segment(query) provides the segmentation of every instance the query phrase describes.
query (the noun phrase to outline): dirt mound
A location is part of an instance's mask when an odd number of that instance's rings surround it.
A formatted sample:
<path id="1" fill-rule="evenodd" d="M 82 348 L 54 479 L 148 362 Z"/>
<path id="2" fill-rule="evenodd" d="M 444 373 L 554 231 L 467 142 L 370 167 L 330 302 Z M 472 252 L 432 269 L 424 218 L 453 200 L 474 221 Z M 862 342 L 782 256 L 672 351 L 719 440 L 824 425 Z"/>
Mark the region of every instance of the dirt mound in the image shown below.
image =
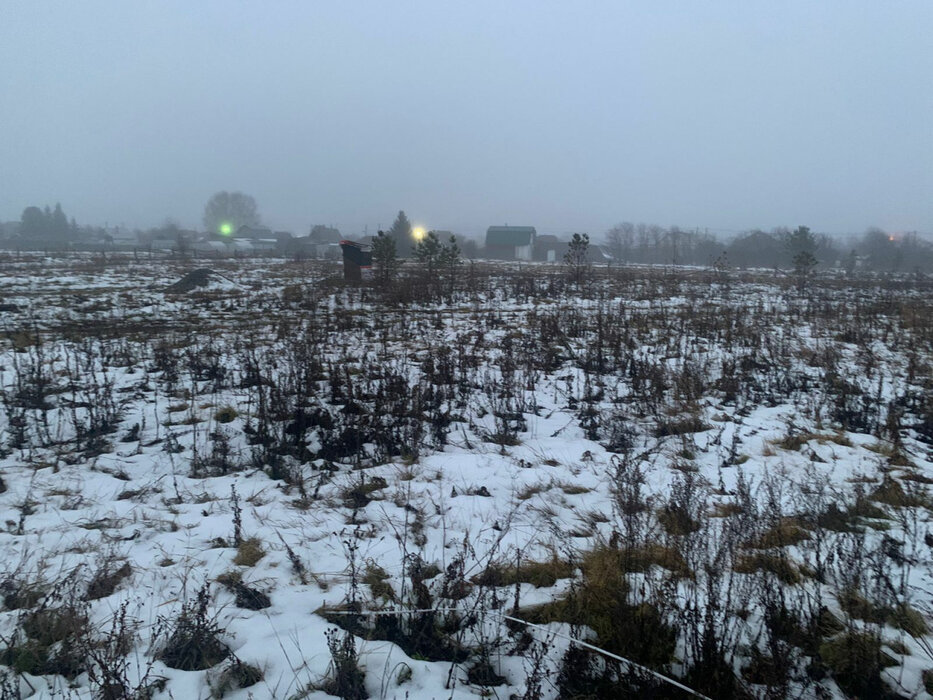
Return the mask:
<path id="1" fill-rule="evenodd" d="M 238 286 L 228 279 L 217 273 L 209 268 L 200 268 L 190 271 L 178 281 L 165 289 L 165 294 L 182 294 L 190 292 L 200 288 L 230 288 Z"/>

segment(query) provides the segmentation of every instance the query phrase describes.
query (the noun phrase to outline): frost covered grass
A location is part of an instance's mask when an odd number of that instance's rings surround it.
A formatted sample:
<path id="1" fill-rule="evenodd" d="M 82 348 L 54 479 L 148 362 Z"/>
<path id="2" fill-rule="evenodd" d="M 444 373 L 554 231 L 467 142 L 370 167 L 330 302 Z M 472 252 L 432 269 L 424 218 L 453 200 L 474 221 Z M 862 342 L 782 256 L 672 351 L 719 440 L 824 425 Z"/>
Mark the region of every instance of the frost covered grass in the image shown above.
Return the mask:
<path id="1" fill-rule="evenodd" d="M 933 286 L 925 280 L 816 277 L 804 288 L 774 273 L 647 268 L 596 270 L 573 282 L 559 266 L 467 264 L 441 285 L 413 266 L 393 284 L 349 288 L 327 264 L 225 261 L 216 268 L 230 284 L 182 293 L 165 292 L 194 265 L 177 261 L 76 257 L 0 259 L 0 291 L 19 311 L 5 315 L 0 363 L 0 562 L 0 697 L 415 697 L 523 697 L 685 696 L 652 676 L 567 641 L 575 637 L 666 675 L 710 697 L 922 696 L 932 672 L 929 520 L 933 471 Z M 545 626 L 549 633 L 504 619 L 503 615 Z"/>

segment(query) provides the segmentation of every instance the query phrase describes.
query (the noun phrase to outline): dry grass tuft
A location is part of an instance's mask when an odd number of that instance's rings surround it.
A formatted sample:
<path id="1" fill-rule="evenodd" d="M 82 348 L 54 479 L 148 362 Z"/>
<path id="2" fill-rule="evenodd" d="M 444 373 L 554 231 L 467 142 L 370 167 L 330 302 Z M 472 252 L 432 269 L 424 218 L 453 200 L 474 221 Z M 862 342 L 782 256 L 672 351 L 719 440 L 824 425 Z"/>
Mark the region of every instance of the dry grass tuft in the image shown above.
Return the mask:
<path id="1" fill-rule="evenodd" d="M 896 661 L 883 651 L 880 637 L 867 633 L 853 630 L 833 638 L 820 645 L 819 650 L 822 660 L 830 670 L 838 685 L 848 697 L 886 697 L 889 690 L 879 674 L 883 668 L 896 665 Z"/>
<path id="2" fill-rule="evenodd" d="M 367 481 L 362 475 L 359 481 L 345 489 L 342 494 L 344 506 L 348 508 L 363 508 L 371 502 L 376 499 L 376 492 L 388 487 L 388 482 L 382 477 L 376 476 Z"/>
<path id="3" fill-rule="evenodd" d="M 579 495 L 591 492 L 590 488 L 581 485 L 564 482 L 560 482 L 558 485 L 563 492 L 568 495 Z"/>
<path id="4" fill-rule="evenodd" d="M 900 603 L 893 608 L 874 604 L 856 590 L 848 589 L 838 593 L 837 598 L 841 609 L 853 618 L 877 624 L 889 624 L 894 627 L 903 630 L 914 637 L 920 637 L 928 632 L 928 627 L 922 614 L 906 603 Z"/>
<path id="5" fill-rule="evenodd" d="M 392 602 L 396 601 L 396 596 L 393 588 L 389 581 L 389 574 L 379 566 L 373 562 L 368 562 L 360 582 L 369 586 L 374 600 L 383 599 Z"/>
<path id="6" fill-rule="evenodd" d="M 521 611 L 522 616 L 532 622 L 543 623 L 558 621 L 589 627 L 596 633 L 599 646 L 639 662 L 661 668 L 672 660 L 675 647 L 676 633 L 657 607 L 648 602 L 630 603 L 630 588 L 626 577 L 624 553 L 617 549 L 602 547 L 585 554 L 582 566 L 583 579 L 570 595 L 546 604 Z"/>
<path id="7" fill-rule="evenodd" d="M 223 424 L 230 423 L 238 417 L 238 412 L 233 406 L 224 406 L 217 410 L 214 417 L 216 422 Z"/>
<path id="8" fill-rule="evenodd" d="M 265 556 L 265 551 L 262 546 L 262 542 L 257 538 L 243 539 L 237 549 L 237 553 L 234 559 L 234 564 L 251 567 Z"/>
<path id="9" fill-rule="evenodd" d="M 86 595 L 86 600 L 97 600 L 112 595 L 121 581 L 131 575 L 132 570 L 128 562 L 124 562 L 118 568 L 114 568 L 114 562 L 106 562 L 97 572 L 89 583 Z"/>
<path id="10" fill-rule="evenodd" d="M 210 688 L 212 698 L 223 698 L 228 694 L 237 690 L 251 687 L 263 680 L 264 672 L 258 667 L 241 661 L 234 656 L 216 676 L 209 679 L 208 684 Z"/>
<path id="11" fill-rule="evenodd" d="M 676 548 L 655 543 L 636 548 L 599 547 L 585 554 L 581 565 L 584 575 L 588 575 L 594 580 L 609 574 L 615 570 L 625 573 L 644 572 L 656 565 L 680 577 L 691 577 L 692 573 L 682 555 Z"/>
<path id="12" fill-rule="evenodd" d="M 769 549 L 794 545 L 810 538 L 809 534 L 801 525 L 797 518 L 785 517 L 780 520 L 778 524 L 764 532 L 756 538 L 746 543 L 746 547 L 753 549 Z"/>
<path id="13" fill-rule="evenodd" d="M 471 579 L 474 584 L 491 587 L 509 586 L 519 583 L 528 583 L 540 588 L 553 586 L 560 579 L 571 578 L 574 574 L 574 567 L 568 562 L 559 559 L 555 556 L 551 560 L 543 562 L 526 561 L 517 565 L 491 564 L 481 573 Z"/>
<path id="14" fill-rule="evenodd" d="M 522 501 L 527 500 L 538 494 L 545 492 L 551 488 L 551 484 L 544 482 L 538 482 L 538 483 L 526 485 L 516 493 L 516 498 Z"/>
<path id="15" fill-rule="evenodd" d="M 892 477 L 886 475 L 881 484 L 873 490 L 870 496 L 871 500 L 895 507 L 907 507 L 926 506 L 929 502 L 919 486 L 905 490 L 901 483 Z"/>
<path id="16" fill-rule="evenodd" d="M 713 503 L 713 510 L 709 513 L 709 517 L 718 518 L 726 518 L 743 513 L 744 511 L 743 507 L 735 503 Z"/>
<path id="17" fill-rule="evenodd" d="M 790 585 L 795 585 L 801 582 L 801 571 L 789 558 L 761 552 L 747 555 L 739 555 L 733 567 L 737 573 L 750 574 L 760 571 L 765 571 L 771 573 L 784 583 Z"/>

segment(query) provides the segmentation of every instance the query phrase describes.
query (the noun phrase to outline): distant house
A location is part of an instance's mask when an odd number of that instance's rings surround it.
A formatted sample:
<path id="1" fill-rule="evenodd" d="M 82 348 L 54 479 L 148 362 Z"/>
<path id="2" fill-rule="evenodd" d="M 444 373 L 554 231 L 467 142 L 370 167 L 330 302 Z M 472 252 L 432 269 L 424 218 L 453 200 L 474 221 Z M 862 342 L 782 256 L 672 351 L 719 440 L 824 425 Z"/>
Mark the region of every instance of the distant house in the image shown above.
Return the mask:
<path id="1" fill-rule="evenodd" d="M 241 225 L 234 234 L 234 237 L 238 239 L 245 239 L 250 240 L 255 239 L 268 238 L 273 236 L 272 230 L 266 227 L 253 227 L 246 225 Z"/>
<path id="2" fill-rule="evenodd" d="M 282 231 L 273 231 L 266 227 L 251 227 L 243 224 L 234 234 L 233 238 L 243 241 L 249 241 L 254 252 L 267 254 L 272 253 L 284 253 L 293 237 L 290 232 Z"/>
<path id="3" fill-rule="evenodd" d="M 553 235 L 543 235 L 536 238 L 533 259 L 537 261 L 555 262 L 562 263 L 569 249 L 569 242 Z M 601 263 L 610 263 L 615 259 L 607 246 L 595 244 L 591 241 L 587 247 L 587 262 L 596 264 Z"/>
<path id="4" fill-rule="evenodd" d="M 341 259 L 341 252 L 339 240 L 331 243 L 318 241 L 310 236 L 292 238 L 288 243 L 285 252 L 287 255 L 296 259 L 313 259 L 336 260 Z"/>
<path id="5" fill-rule="evenodd" d="M 141 232 L 120 228 L 110 230 L 110 242 L 113 246 L 129 248 L 138 245 L 140 238 Z M 192 236 L 196 234 L 192 231 L 188 234 Z"/>
<path id="6" fill-rule="evenodd" d="M 214 257 L 228 257 L 231 253 L 230 247 L 225 241 L 213 239 L 205 237 L 199 240 L 193 245 L 193 249 L 199 256 Z"/>
<path id="7" fill-rule="evenodd" d="M 568 242 L 554 235 L 546 235 L 537 236 L 534 249 L 533 259 L 537 261 L 558 262 L 562 261 L 568 249 Z"/>
<path id="8" fill-rule="evenodd" d="M 315 257 L 324 260 L 337 260 L 341 258 L 342 250 L 339 242 L 337 243 L 320 243 L 315 246 Z"/>
<path id="9" fill-rule="evenodd" d="M 536 231 L 534 227 L 528 226 L 491 226 L 487 229 L 485 245 L 487 256 L 491 258 L 510 260 L 532 260 L 536 237 Z"/>
<path id="10" fill-rule="evenodd" d="M 588 262 L 596 264 L 601 263 L 608 264 L 614 262 L 615 258 L 608 246 L 590 243 L 588 247 L 587 254 Z"/>
<path id="11" fill-rule="evenodd" d="M 230 241 L 230 246 L 232 253 L 236 256 L 251 256 L 256 252 L 252 241 L 246 238 L 236 238 Z"/>
<path id="12" fill-rule="evenodd" d="M 255 253 L 268 255 L 276 253 L 279 247 L 279 241 L 275 238 L 262 238 L 250 240 L 250 242 Z"/>
<path id="13" fill-rule="evenodd" d="M 342 239 L 340 232 L 337 228 L 318 224 L 311 228 L 309 236 L 310 240 L 318 244 L 339 244 Z"/>
<path id="14" fill-rule="evenodd" d="M 316 257 L 316 243 L 307 236 L 292 238 L 288 243 L 285 252 L 287 256 L 297 259 L 312 259 Z"/>

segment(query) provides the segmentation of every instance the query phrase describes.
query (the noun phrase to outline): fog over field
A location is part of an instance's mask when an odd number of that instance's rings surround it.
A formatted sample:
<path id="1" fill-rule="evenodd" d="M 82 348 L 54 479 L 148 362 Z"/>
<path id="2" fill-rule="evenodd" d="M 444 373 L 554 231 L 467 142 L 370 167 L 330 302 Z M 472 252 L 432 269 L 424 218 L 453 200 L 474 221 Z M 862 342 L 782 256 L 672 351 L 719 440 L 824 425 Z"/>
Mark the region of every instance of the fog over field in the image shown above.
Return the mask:
<path id="1" fill-rule="evenodd" d="M 326 223 L 350 232 L 386 228 L 400 208 L 426 227 L 479 236 L 489 224 L 529 224 L 550 235 L 583 230 L 596 237 L 618 221 L 644 221 L 727 234 L 753 228 L 806 225 L 821 233 L 862 233 L 869 225 L 895 232 L 933 233 L 933 47 L 933 7 L 927 2 L 794 2 L 763 6 L 744 2 L 631 4 L 602 2 L 353 3 L 351 7 L 323 3 L 115 2 L 54 3 L 5 1 L 0 8 L 0 220 L 17 220 L 25 206 L 59 202 L 81 223 L 147 229 L 171 216 L 185 229 L 199 226 L 204 201 L 216 190 L 242 190 L 256 197 L 271 228 L 305 232 L 312 223 Z"/>

